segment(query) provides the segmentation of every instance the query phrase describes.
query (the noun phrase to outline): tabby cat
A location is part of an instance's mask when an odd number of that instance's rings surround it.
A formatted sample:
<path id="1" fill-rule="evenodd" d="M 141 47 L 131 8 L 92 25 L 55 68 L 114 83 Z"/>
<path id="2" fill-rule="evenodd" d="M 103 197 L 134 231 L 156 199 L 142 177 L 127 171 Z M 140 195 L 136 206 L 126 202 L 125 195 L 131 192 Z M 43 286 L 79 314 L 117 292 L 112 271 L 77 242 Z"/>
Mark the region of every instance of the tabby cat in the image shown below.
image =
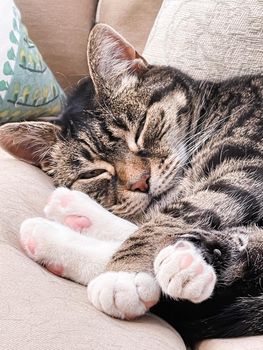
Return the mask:
<path id="1" fill-rule="evenodd" d="M 263 270 L 263 145 L 261 141 L 263 132 L 263 76 L 247 76 L 217 83 L 195 80 L 173 67 L 149 65 L 119 34 L 106 25 L 99 24 L 91 31 L 88 48 L 88 61 L 91 76 L 76 89 L 63 113 L 55 123 L 41 122 L 29 122 L 4 125 L 0 130 L 0 144 L 15 156 L 39 167 L 53 178 L 55 185 L 63 187 L 56 189 L 45 209 L 46 218 L 27 219 L 21 226 L 21 242 L 28 255 L 34 260 L 46 265 L 50 271 L 88 286 L 89 299 L 97 309 L 115 317 L 129 319 L 142 315 L 149 309 L 167 320 L 190 342 L 203 338 L 263 334 L 263 287 L 261 281 Z"/>

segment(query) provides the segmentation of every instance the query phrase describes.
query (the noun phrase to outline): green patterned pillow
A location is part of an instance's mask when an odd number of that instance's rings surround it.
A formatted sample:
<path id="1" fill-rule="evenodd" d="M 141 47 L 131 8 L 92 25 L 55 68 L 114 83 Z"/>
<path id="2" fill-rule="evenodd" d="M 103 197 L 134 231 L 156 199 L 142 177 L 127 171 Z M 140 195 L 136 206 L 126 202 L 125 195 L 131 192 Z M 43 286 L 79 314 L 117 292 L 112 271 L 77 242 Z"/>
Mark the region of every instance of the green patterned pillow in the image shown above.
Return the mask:
<path id="1" fill-rule="evenodd" d="M 0 12 L 1 16 L 0 27 L 0 124 L 7 122 L 24 120 L 29 119 L 35 119 L 41 116 L 50 116 L 59 113 L 65 102 L 65 95 L 51 72 L 45 63 L 37 48 L 29 38 L 26 29 L 22 23 L 20 13 L 13 1 L 14 0 L 0 0 Z"/>

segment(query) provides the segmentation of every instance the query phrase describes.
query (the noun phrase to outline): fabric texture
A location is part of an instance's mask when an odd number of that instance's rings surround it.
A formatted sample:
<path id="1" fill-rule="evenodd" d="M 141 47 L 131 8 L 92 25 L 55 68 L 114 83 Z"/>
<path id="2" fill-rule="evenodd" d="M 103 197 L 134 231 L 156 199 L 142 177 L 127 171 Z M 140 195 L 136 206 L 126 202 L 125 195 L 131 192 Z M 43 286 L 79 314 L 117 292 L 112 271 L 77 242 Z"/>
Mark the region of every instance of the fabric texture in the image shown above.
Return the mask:
<path id="1" fill-rule="evenodd" d="M 20 13 L 12 0 L 5 0 L 0 2 L 0 13 L 5 14 L 0 22 L 0 123 L 30 119 L 34 119 L 40 116 L 45 116 L 56 115 L 61 109 L 65 101 L 65 95 L 51 72 L 45 63 L 35 44 L 30 40 L 26 29 L 22 23 Z"/>
<path id="2" fill-rule="evenodd" d="M 52 0 L 15 0 L 17 5 L 20 9 L 23 21 L 29 31 L 31 39 L 36 43 L 44 59 L 60 84 L 66 92 L 73 87 L 84 77 L 88 74 L 87 55 L 87 43 L 90 30 L 94 24 L 97 4 L 98 0 L 60 0 L 56 1 Z"/>
<path id="3" fill-rule="evenodd" d="M 53 188 L 51 180 L 37 168 L 12 158 L 0 149 L 0 210 L 1 214 L 0 227 L 0 278 L 1 282 L 0 295 L 0 348 L 7 350 L 107 350 L 150 350 L 186 350 L 181 337 L 169 326 L 163 321 L 152 315 L 148 315 L 132 322 L 127 322 L 111 318 L 98 311 L 88 303 L 86 288 L 76 283 L 58 277 L 50 273 L 42 267 L 28 258 L 20 248 L 18 237 L 19 228 L 22 221 L 29 217 L 42 216 L 42 211 Z"/>
<path id="4" fill-rule="evenodd" d="M 198 79 L 210 79 L 215 81 L 239 75 L 261 73 L 263 72 L 263 0 L 187 0 L 164 0 L 163 4 L 150 34 L 144 53 L 145 57 L 152 63 L 171 65 Z"/>
<path id="5" fill-rule="evenodd" d="M 99 22 L 109 24 L 129 41 L 136 49 L 140 54 L 143 51 L 149 34 L 162 3 L 162 0 L 131 0 L 127 1 L 119 0 L 100 0 L 98 5 L 96 21 Z"/>

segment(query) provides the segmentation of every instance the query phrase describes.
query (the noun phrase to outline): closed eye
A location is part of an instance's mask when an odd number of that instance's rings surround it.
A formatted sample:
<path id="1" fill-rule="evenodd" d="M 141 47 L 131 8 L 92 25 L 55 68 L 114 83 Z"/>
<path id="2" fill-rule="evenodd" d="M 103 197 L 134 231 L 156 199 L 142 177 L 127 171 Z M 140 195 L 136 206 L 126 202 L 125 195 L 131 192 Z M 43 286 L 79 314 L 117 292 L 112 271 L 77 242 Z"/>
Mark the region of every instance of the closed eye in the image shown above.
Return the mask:
<path id="1" fill-rule="evenodd" d="M 80 173 L 79 179 L 88 179 L 96 177 L 108 171 L 104 170 L 106 169 L 93 169 L 95 170 L 91 170 L 83 173 L 81 175 Z"/>

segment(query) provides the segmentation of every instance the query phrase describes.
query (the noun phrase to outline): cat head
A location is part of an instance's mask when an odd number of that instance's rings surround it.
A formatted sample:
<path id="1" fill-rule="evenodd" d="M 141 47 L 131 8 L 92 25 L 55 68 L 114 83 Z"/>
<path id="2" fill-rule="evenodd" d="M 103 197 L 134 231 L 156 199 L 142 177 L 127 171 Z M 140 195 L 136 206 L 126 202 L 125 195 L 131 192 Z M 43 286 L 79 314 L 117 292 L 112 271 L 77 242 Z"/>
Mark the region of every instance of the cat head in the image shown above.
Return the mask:
<path id="1" fill-rule="evenodd" d="M 105 207 L 122 217 L 138 221 L 151 205 L 176 188 L 179 182 L 183 167 L 187 159 L 185 136 L 189 132 L 190 116 L 193 108 L 194 92 L 192 80 L 174 68 L 149 65 L 143 57 L 138 54 L 132 46 L 109 26 L 101 24 L 95 26 L 90 35 L 88 47 L 88 59 L 90 78 L 77 88 L 60 119 L 60 126 L 45 122 L 30 122 L 7 124 L 0 128 L 0 144 L 9 152 L 23 160 L 40 167 L 52 177 L 56 185 L 64 186 L 87 193 Z"/>

